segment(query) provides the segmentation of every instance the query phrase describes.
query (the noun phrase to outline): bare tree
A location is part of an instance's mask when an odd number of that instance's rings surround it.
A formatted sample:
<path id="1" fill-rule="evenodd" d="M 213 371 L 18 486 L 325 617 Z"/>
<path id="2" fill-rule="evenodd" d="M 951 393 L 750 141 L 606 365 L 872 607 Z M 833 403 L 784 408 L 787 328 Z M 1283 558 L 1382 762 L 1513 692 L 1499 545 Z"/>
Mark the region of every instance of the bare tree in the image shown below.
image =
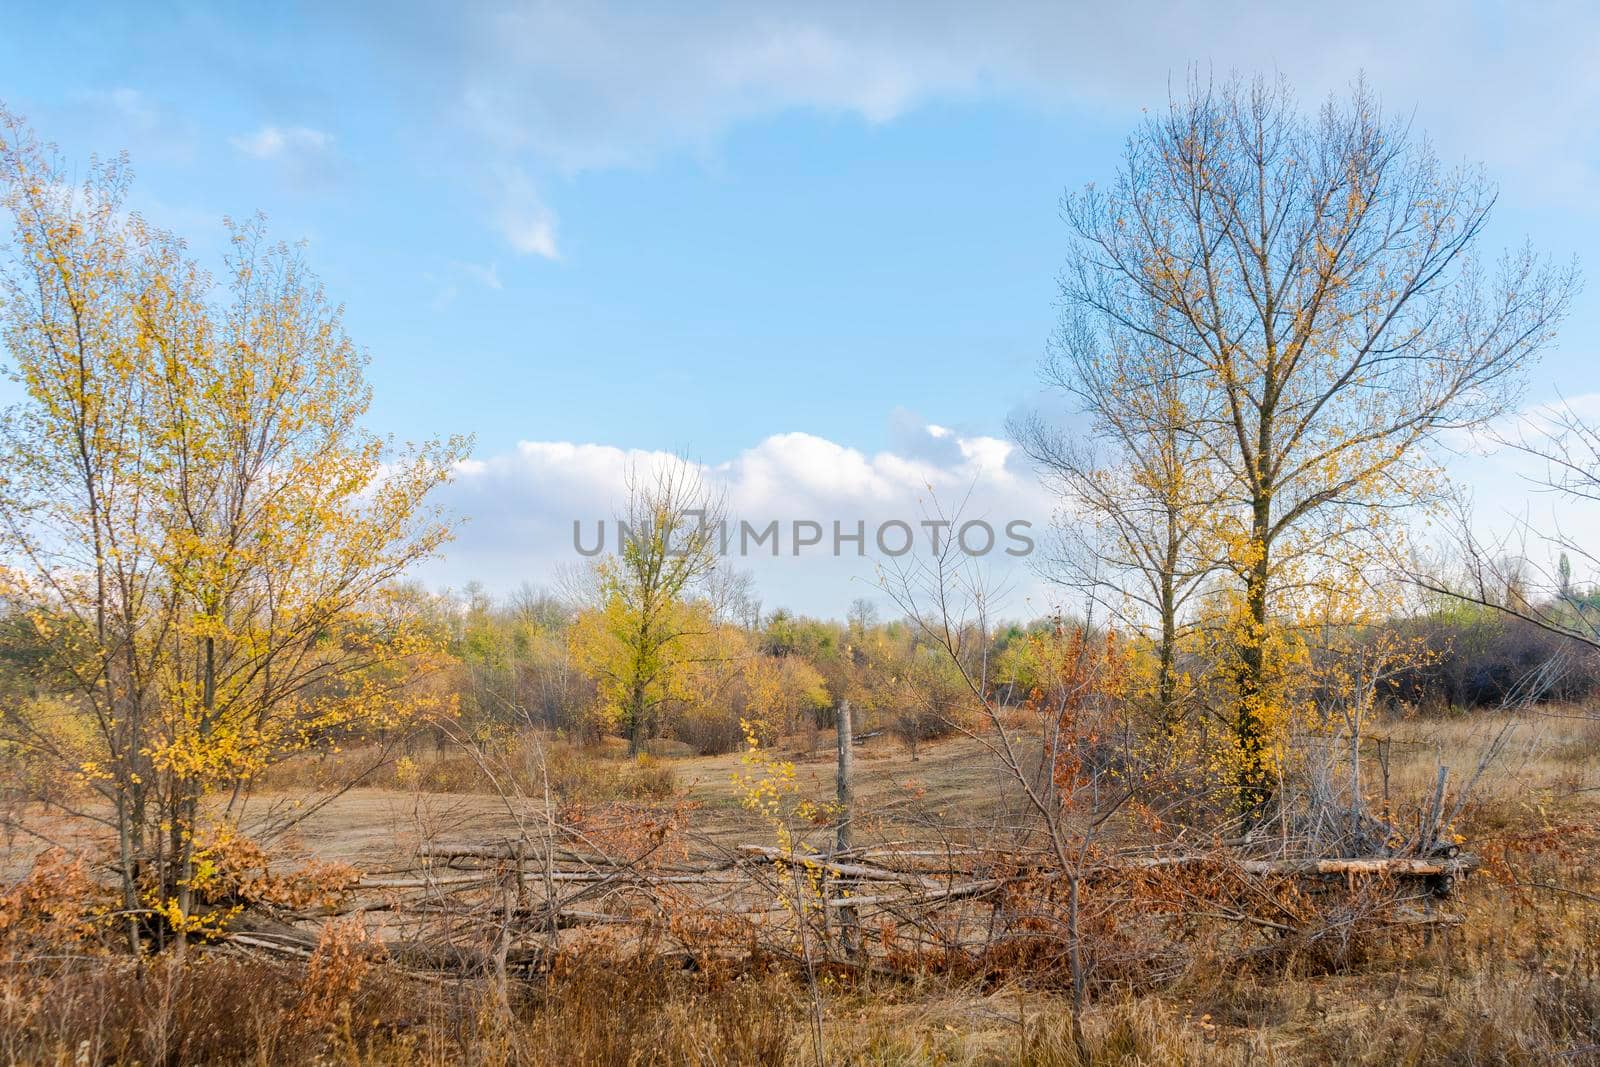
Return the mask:
<path id="1" fill-rule="evenodd" d="M 1094 762 L 1083 758 L 1089 739 L 1108 723 L 1110 702 L 1105 697 L 1103 675 L 1085 640 L 1061 673 L 1040 687 L 1035 732 L 1019 733 L 1008 721 L 991 685 L 988 652 L 992 635 L 990 608 L 1003 589 L 992 587 L 974 559 L 963 554 L 953 541 L 938 546 L 927 561 L 911 557 L 894 560 L 880 572 L 880 586 L 911 628 L 952 671 L 976 717 L 967 721 L 949 719 L 951 727 L 979 744 L 1021 792 L 1055 870 L 1067 892 L 1060 929 L 1072 985 L 1072 1035 L 1081 1056 L 1088 1057 L 1081 1021 L 1089 986 L 1090 964 L 1084 950 L 1082 892 L 1095 850 L 1102 845 L 1109 822 L 1134 797 L 1140 776 L 1126 767 L 1122 776 L 1104 776 Z M 950 515 L 952 528 L 960 526 L 960 512 Z M 934 500 L 933 516 L 946 519 Z"/>
<path id="2" fill-rule="evenodd" d="M 1041 569 L 1050 580 L 1075 589 L 1135 632 L 1149 632 L 1158 659 L 1155 700 L 1158 719 L 1169 732 L 1184 715 L 1178 660 L 1180 645 L 1197 619 L 1191 605 L 1221 562 L 1213 527 L 1221 496 L 1189 420 L 1209 401 L 1200 385 L 1184 374 L 1179 349 L 1113 324 L 1101 324 L 1080 308 L 1070 309 L 1043 368 L 1045 382 L 1073 398 L 1089 421 L 1095 446 L 1037 414 L 1012 419 L 1009 429 L 1061 499 L 1055 547 Z M 1151 320 L 1160 324 L 1164 317 L 1152 311 Z"/>
<path id="3" fill-rule="evenodd" d="M 1600 543 L 1562 524 L 1556 516 L 1544 527 L 1525 515 L 1517 518 L 1501 538 L 1487 539 L 1474 532 L 1470 502 L 1460 499 L 1449 531 L 1455 558 L 1453 568 L 1433 559 L 1412 567 L 1412 580 L 1427 590 L 1500 611 L 1525 620 L 1549 632 L 1600 648 L 1600 586 L 1585 583 L 1574 572 L 1574 558 L 1592 583 L 1600 573 Z M 1533 463 L 1532 486 L 1567 507 L 1600 507 L 1600 431 L 1568 401 L 1522 416 L 1510 432 L 1496 435 L 1497 443 Z"/>
<path id="4" fill-rule="evenodd" d="M 1176 404 L 1167 420 L 1191 436 L 1220 496 L 1216 527 L 1235 586 L 1232 722 L 1239 752 L 1238 797 L 1242 808 L 1259 812 L 1272 793 L 1270 737 L 1276 699 L 1270 635 L 1306 589 L 1364 580 L 1365 564 L 1396 509 L 1430 497 L 1438 482 L 1428 445 L 1445 429 L 1477 425 L 1505 411 L 1527 361 L 1551 338 L 1576 286 L 1574 270 L 1553 268 L 1527 249 L 1504 257 L 1491 280 L 1475 254 L 1495 193 L 1479 168 L 1446 169 L 1405 124 L 1387 120 L 1364 83 L 1307 117 L 1283 82 L 1233 81 L 1219 87 L 1197 80 L 1132 135 L 1117 179 L 1106 190 L 1091 186 L 1063 203 L 1075 241 L 1061 284 L 1073 342 L 1093 351 L 1148 353 L 1104 395 L 1106 402 L 1132 405 L 1136 396 L 1170 397 Z M 1102 396 L 1076 379 L 1081 359 L 1066 363 L 1079 395 Z"/>

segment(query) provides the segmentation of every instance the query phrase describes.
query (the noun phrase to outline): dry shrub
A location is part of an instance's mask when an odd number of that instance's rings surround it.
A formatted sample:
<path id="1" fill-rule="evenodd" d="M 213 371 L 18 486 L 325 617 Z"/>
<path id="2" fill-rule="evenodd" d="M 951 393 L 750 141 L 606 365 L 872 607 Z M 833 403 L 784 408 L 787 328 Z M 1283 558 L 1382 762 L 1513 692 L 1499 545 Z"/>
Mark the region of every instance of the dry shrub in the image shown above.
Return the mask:
<path id="1" fill-rule="evenodd" d="M 673 716 L 672 729 L 674 736 L 702 755 L 718 755 L 740 750 L 744 744 L 745 738 L 737 715 L 731 715 L 722 709 L 691 704 Z"/>
<path id="2" fill-rule="evenodd" d="M 115 896 L 90 876 L 87 863 L 81 856 L 70 856 L 61 849 L 50 849 L 36 858 L 28 873 L 0 896 L 0 951 L 12 961 L 38 954 L 95 952 L 104 949 L 111 934 Z"/>
<path id="3" fill-rule="evenodd" d="M 261 905 L 299 909 L 334 906 L 352 888 L 360 882 L 361 872 L 348 864 L 313 861 L 287 873 L 273 872 L 268 854 L 258 843 L 226 825 L 220 825 L 195 855 L 197 873 L 193 883 L 202 902 L 217 905 Z"/>
<path id="4" fill-rule="evenodd" d="M 1104 871 L 1080 883 L 1075 942 L 1090 994 L 1147 994 L 1182 984 L 1192 996 L 1214 996 L 1219 978 L 1227 981 L 1232 1008 L 1216 1014 L 1258 1020 L 1278 1017 L 1282 1009 L 1264 991 L 1258 1004 L 1239 1000 L 1259 980 L 1344 973 L 1400 946 L 1418 942 L 1422 931 L 1394 924 L 1395 913 L 1409 907 L 1420 913 L 1421 902 L 1401 903 L 1414 890 L 1382 878 L 1314 880 L 1288 876 L 1256 877 L 1221 861 L 1136 871 Z M 1066 881 L 1048 875 L 1011 882 L 994 901 L 970 905 L 962 921 L 968 931 L 985 930 L 984 937 L 962 949 L 943 946 L 931 917 L 914 924 L 880 919 L 871 930 L 886 967 L 904 974 L 940 974 L 955 978 L 981 977 L 988 985 L 1011 983 L 1037 990 L 1066 990 L 1072 987 L 1071 954 L 1073 932 Z"/>
<path id="5" fill-rule="evenodd" d="M 337 1022 L 348 1024 L 350 1007 L 380 952 L 359 920 L 352 918 L 329 922 L 322 930 L 312 955 L 306 966 L 296 1015 L 305 1026 L 314 1029 L 332 1029 Z"/>
<path id="6" fill-rule="evenodd" d="M 1144 885 L 1146 879 L 1111 875 L 1081 882 L 1077 926 L 1079 952 L 1092 988 L 1147 989 L 1181 972 L 1189 952 L 1171 909 Z M 981 973 L 990 981 L 1013 981 L 1035 988 L 1066 989 L 1072 982 L 1069 948 L 1072 933 L 1067 886 L 1061 879 L 1043 878 L 1018 881 L 1006 887 L 995 911 L 995 922 L 987 947 L 964 968 L 952 957 L 939 960 L 939 969 L 951 973 Z"/>

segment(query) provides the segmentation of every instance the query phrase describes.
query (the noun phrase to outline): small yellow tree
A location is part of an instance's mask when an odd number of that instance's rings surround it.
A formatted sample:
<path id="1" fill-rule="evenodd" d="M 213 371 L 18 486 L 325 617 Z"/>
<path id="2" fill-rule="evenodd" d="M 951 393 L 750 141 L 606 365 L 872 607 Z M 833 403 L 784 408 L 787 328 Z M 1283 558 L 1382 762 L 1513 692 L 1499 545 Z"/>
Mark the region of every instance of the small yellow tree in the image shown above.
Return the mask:
<path id="1" fill-rule="evenodd" d="M 716 626 L 708 603 L 693 596 L 714 571 L 717 561 L 715 534 L 721 511 L 694 469 L 681 460 L 661 470 L 647 484 L 631 474 L 630 497 L 620 530 L 621 552 L 602 559 L 595 567 L 591 605 L 574 624 L 571 641 L 575 658 L 597 683 L 601 715 L 628 735 L 631 754 L 639 755 L 664 702 L 688 695 L 686 664 L 696 658 L 694 642 L 711 634 Z"/>

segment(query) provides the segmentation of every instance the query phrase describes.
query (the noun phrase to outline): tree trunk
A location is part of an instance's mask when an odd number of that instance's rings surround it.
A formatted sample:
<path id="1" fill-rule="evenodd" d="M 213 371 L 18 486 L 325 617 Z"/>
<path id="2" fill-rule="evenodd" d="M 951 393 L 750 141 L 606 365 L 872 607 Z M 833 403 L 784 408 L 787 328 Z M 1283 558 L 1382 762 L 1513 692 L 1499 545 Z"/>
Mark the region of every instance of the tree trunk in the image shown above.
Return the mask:
<path id="1" fill-rule="evenodd" d="M 646 703 L 643 685 L 636 682 L 630 695 L 630 724 L 629 751 L 631 756 L 636 758 L 643 750 L 646 733 Z"/>
<path id="2" fill-rule="evenodd" d="M 1266 652 L 1265 648 L 1268 626 L 1269 549 L 1266 535 L 1268 516 L 1266 502 L 1258 501 L 1255 510 L 1255 534 L 1256 558 L 1250 562 L 1246 580 L 1246 632 L 1242 641 L 1235 726 L 1239 762 L 1237 784 L 1237 801 L 1241 813 L 1254 821 L 1261 818 L 1272 796 L 1272 776 L 1268 751 L 1267 724 L 1263 717 L 1264 703 L 1268 696 Z"/>

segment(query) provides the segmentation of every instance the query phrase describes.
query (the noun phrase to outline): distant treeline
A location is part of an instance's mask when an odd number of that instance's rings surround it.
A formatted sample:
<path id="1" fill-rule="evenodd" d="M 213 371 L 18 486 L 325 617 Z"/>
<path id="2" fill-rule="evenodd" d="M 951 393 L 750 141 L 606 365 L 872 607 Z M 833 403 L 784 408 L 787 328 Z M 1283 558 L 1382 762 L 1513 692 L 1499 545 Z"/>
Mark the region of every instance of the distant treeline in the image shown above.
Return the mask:
<path id="1" fill-rule="evenodd" d="M 1600 649 L 1522 618 L 1493 608 L 1463 605 L 1387 624 L 1387 629 L 1424 652 L 1392 680 L 1391 700 L 1428 712 L 1496 707 L 1526 696 L 1538 702 L 1582 702 L 1600 694 Z"/>

